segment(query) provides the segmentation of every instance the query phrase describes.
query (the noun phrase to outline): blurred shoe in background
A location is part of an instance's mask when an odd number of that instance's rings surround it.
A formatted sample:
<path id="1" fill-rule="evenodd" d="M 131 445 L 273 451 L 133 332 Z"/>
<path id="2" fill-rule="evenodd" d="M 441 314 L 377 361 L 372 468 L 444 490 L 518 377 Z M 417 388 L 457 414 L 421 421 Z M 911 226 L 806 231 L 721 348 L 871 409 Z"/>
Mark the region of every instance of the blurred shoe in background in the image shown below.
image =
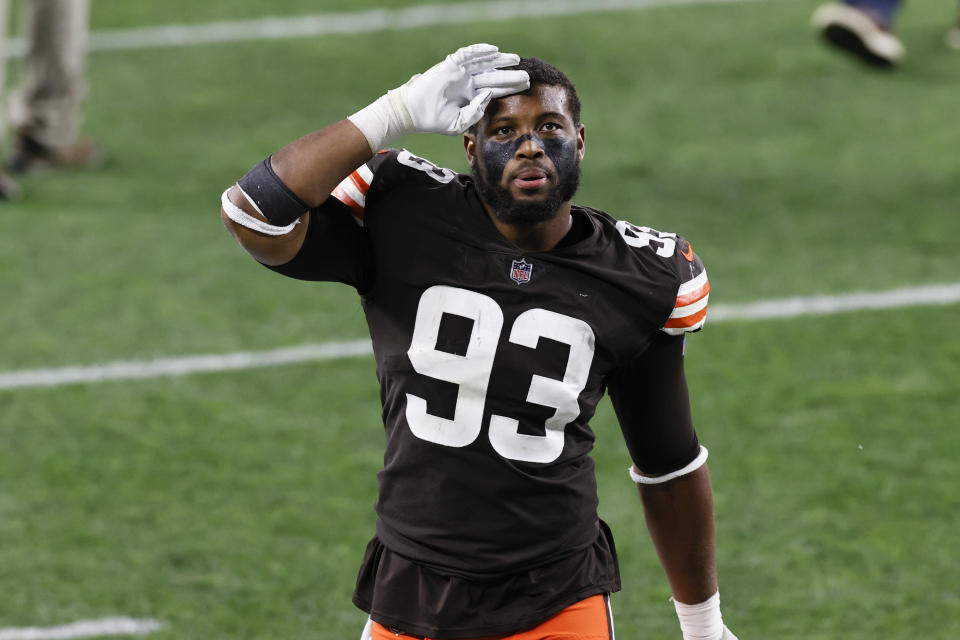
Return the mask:
<path id="1" fill-rule="evenodd" d="M 54 147 L 43 144 L 26 132 L 21 130 L 16 137 L 14 151 L 5 163 L 6 170 L 12 174 L 23 174 L 42 169 L 79 169 L 96 168 L 104 164 L 105 156 L 101 148 L 88 138 L 79 138 L 69 145 L 62 147 Z"/>
<path id="2" fill-rule="evenodd" d="M 829 44 L 854 55 L 864 62 L 874 67 L 889 68 L 901 62 L 905 56 L 905 48 L 899 39 L 892 31 L 892 16 L 899 2 L 890 0 L 870 2 L 862 0 L 858 2 L 838 2 L 821 5 L 812 15 L 812 24 L 818 29 Z"/>
<path id="3" fill-rule="evenodd" d="M 960 50 L 960 15 L 958 15 L 957 21 L 954 27 L 946 34 L 945 41 L 948 47 L 955 50 Z"/>
<path id="4" fill-rule="evenodd" d="M 22 195 L 22 190 L 18 182 L 11 176 L 4 172 L 0 171 L 0 201 L 12 201 L 20 199 Z"/>

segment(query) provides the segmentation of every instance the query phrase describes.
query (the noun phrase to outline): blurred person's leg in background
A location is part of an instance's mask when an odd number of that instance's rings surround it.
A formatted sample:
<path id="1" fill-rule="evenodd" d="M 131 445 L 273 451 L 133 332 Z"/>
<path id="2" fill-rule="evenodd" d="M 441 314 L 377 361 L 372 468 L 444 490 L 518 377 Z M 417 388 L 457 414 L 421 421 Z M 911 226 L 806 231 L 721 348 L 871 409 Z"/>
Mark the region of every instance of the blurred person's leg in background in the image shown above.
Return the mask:
<path id="1" fill-rule="evenodd" d="M 8 0 L 0 0 L 0 96 L 3 96 L 2 90 L 5 86 L 7 61 L 7 33 L 9 10 L 9 4 Z M 0 200 L 11 200 L 19 198 L 21 194 L 21 190 L 17 182 L 4 171 L 0 171 Z"/>
<path id="2" fill-rule="evenodd" d="M 86 96 L 86 63 L 90 5 L 88 0 L 26 0 L 23 5 L 23 38 L 26 46 L 21 83 L 14 94 L 11 106 L 11 120 L 15 130 L 13 152 L 6 164 L 7 171 L 15 174 L 28 172 L 38 168 L 77 168 L 97 166 L 102 162 L 102 152 L 90 140 L 78 137 L 83 103 Z"/>
<path id="3" fill-rule="evenodd" d="M 952 49 L 960 50 L 960 11 L 958 11 L 956 23 L 952 29 L 946 34 L 946 44 Z"/>

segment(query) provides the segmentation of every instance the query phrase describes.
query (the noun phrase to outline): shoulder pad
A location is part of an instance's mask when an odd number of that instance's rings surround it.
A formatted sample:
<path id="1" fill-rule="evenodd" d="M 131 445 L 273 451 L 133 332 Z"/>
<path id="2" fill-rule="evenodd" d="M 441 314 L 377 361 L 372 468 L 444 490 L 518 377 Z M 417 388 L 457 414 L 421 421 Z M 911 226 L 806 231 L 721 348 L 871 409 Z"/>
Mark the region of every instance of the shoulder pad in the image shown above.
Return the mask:
<path id="1" fill-rule="evenodd" d="M 376 179 L 378 189 L 382 191 L 391 189 L 401 179 L 409 179 L 411 170 L 418 172 L 414 175 L 427 176 L 438 183 L 445 184 L 455 179 L 458 175 L 454 171 L 439 167 L 427 160 L 414 155 L 405 149 L 392 149 L 380 151 L 372 158 L 348 176 L 330 194 L 350 208 L 356 221 L 362 226 L 365 212 L 367 194 Z"/>
<path id="2" fill-rule="evenodd" d="M 638 226 L 626 221 L 617 221 L 616 227 L 627 244 L 635 248 L 639 255 L 649 257 L 658 256 L 664 269 L 675 277 L 676 297 L 670 314 L 661 330 L 670 335 L 678 335 L 699 330 L 704 325 L 710 288 L 705 268 L 687 240 L 675 234 L 657 231 L 648 227 Z"/>
<path id="3" fill-rule="evenodd" d="M 670 335 L 679 335 L 684 333 L 697 331 L 703 327 L 706 319 L 710 285 L 705 267 L 698 256 L 694 253 L 690 244 L 685 238 L 678 237 L 677 242 L 680 249 L 677 253 L 675 264 L 679 282 L 676 298 L 673 309 L 664 326 L 661 330 Z"/>

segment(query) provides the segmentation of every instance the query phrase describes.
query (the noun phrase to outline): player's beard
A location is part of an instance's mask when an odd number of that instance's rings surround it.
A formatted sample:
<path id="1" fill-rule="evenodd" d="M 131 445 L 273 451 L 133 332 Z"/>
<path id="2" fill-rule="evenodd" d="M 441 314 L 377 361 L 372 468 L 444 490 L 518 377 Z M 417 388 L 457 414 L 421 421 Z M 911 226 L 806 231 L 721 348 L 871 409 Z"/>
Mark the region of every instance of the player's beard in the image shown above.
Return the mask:
<path id="1" fill-rule="evenodd" d="M 577 156 L 576 142 L 571 140 L 562 141 L 550 140 L 540 144 L 554 165 L 556 179 L 545 195 L 537 200 L 521 202 L 516 200 L 508 189 L 500 185 L 506 164 L 513 156 L 506 147 L 486 140 L 481 154 L 470 168 L 482 199 L 490 206 L 498 219 L 505 223 L 520 226 L 531 226 L 553 219 L 557 214 L 562 204 L 572 199 L 579 186 L 581 171 Z"/>

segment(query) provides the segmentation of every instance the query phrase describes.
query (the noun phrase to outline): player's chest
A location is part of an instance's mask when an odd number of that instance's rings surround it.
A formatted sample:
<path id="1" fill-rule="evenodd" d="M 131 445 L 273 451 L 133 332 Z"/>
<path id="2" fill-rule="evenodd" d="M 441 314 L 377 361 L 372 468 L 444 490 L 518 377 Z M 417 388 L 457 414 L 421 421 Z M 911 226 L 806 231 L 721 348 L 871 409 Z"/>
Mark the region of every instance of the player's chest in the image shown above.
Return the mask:
<path id="1" fill-rule="evenodd" d="M 444 235 L 442 228 L 427 241 L 412 242 L 407 251 L 380 251 L 377 267 L 377 285 L 368 302 L 410 338 L 408 344 L 419 344 L 460 355 L 484 353 L 500 370 L 527 369 L 532 365 L 563 369 L 563 357 L 598 374 L 610 370 L 622 355 L 639 352 L 649 338 L 649 328 L 639 323 L 635 300 L 624 289 L 586 269 L 521 252 L 457 241 Z"/>

